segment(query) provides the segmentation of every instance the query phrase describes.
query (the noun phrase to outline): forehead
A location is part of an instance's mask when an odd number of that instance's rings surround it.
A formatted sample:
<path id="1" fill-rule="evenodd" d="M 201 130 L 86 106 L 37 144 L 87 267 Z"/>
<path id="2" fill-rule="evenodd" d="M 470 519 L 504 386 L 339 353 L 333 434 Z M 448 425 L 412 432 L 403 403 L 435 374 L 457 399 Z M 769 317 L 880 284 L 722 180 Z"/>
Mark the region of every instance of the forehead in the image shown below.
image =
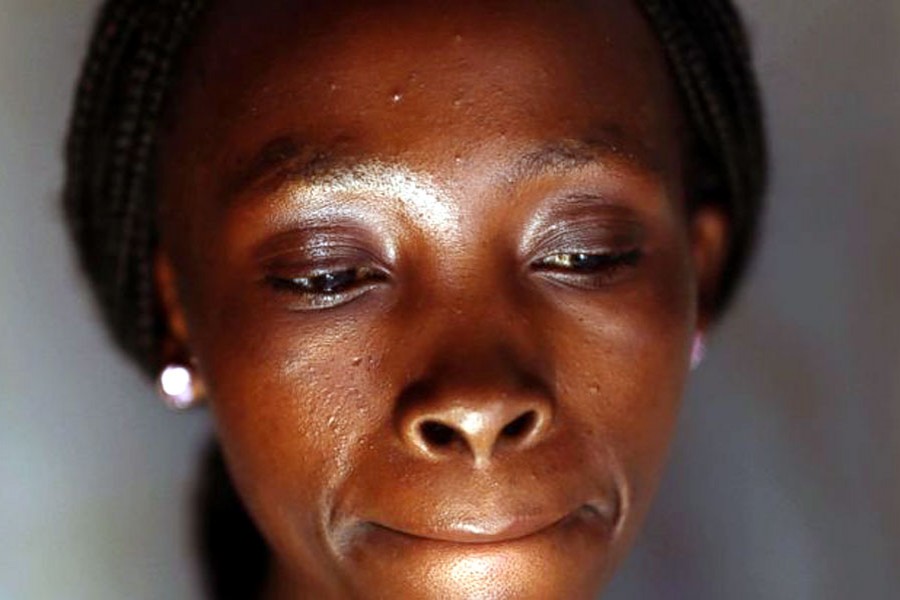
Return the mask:
<path id="1" fill-rule="evenodd" d="M 325 151 L 339 154 L 402 158 L 430 167 L 464 157 L 489 165 L 502 149 L 520 145 L 526 150 L 547 141 L 589 140 L 661 171 L 677 168 L 680 113 L 658 42 L 631 0 L 364 1 L 354 0 L 224 0 L 213 6 L 186 57 L 185 70 L 175 94 L 174 154 L 180 162 L 183 149 L 206 164 L 247 166 L 287 139 L 290 147 L 305 147 L 311 155 Z"/>

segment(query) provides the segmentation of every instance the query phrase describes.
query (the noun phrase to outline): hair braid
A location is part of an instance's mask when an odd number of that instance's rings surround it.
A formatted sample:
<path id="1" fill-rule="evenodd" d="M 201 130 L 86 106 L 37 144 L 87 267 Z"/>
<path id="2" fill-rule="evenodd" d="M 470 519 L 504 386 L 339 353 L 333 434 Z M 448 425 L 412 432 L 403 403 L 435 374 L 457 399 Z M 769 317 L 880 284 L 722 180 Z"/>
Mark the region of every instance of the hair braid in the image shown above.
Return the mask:
<path id="1" fill-rule="evenodd" d="M 152 277 L 153 246 L 156 242 L 153 179 L 157 130 L 180 50 L 206 0 L 116 0 L 107 2 L 100 13 L 77 92 L 66 152 L 68 176 L 64 193 L 65 209 L 79 250 L 82 264 L 90 277 L 118 345 L 149 370 L 156 367 L 157 324 Z"/>
<path id="2" fill-rule="evenodd" d="M 728 211 L 731 228 L 731 250 L 714 309 L 720 312 L 727 306 L 747 265 L 758 229 L 763 195 L 767 180 L 767 161 L 760 99 L 752 68 L 749 48 L 740 18 L 733 5 L 728 0 L 640 0 L 639 4 L 659 36 L 683 97 L 685 106 L 701 146 L 701 160 L 711 163 L 702 165 L 705 177 L 712 175 L 711 189 L 692 190 L 701 196 L 694 201 L 721 203 Z"/>

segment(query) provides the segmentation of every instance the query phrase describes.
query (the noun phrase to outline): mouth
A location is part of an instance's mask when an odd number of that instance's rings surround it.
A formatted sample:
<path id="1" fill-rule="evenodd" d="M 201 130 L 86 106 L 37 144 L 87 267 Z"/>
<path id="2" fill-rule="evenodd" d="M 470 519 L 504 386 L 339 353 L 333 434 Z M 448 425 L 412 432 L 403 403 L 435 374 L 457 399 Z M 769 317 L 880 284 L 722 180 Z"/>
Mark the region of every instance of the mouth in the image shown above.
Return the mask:
<path id="1" fill-rule="evenodd" d="M 498 544 L 517 541 L 547 533 L 552 530 L 581 525 L 599 525 L 610 521 L 597 505 L 588 503 L 563 514 L 534 514 L 494 515 L 487 519 L 469 520 L 448 520 L 435 526 L 420 527 L 413 530 L 376 522 L 371 522 L 364 524 L 373 529 L 415 540 L 465 545 L 482 545 Z"/>
<path id="2" fill-rule="evenodd" d="M 620 516 L 618 504 L 609 502 L 594 501 L 582 504 L 571 510 L 560 511 L 534 510 L 511 513 L 491 513 L 473 517 L 446 515 L 422 522 L 403 522 L 402 518 L 391 522 L 385 519 L 359 521 L 345 526 L 341 545 L 354 545 L 364 539 L 370 542 L 421 543 L 431 546 L 450 546 L 488 549 L 572 531 L 591 532 L 596 536 L 607 538 L 616 530 Z"/>

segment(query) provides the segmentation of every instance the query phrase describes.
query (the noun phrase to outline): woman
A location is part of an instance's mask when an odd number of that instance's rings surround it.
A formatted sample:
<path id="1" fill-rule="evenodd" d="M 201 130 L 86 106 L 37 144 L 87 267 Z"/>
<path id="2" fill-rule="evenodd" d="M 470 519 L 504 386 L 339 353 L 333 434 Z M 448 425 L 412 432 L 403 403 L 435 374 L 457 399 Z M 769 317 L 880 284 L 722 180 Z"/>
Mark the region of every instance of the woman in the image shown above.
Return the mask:
<path id="1" fill-rule="evenodd" d="M 634 538 L 660 475 L 688 369 L 701 359 L 704 333 L 727 305 L 750 255 L 764 182 L 764 143 L 755 86 L 739 20 L 728 2 L 605 1 L 381 2 L 278 0 L 107 2 L 81 80 L 70 136 L 65 206 L 81 256 L 119 345 L 158 379 L 166 403 L 179 408 L 208 402 L 228 476 L 214 451 L 203 512 L 212 594 L 217 597 L 590 598 L 602 587 Z"/>

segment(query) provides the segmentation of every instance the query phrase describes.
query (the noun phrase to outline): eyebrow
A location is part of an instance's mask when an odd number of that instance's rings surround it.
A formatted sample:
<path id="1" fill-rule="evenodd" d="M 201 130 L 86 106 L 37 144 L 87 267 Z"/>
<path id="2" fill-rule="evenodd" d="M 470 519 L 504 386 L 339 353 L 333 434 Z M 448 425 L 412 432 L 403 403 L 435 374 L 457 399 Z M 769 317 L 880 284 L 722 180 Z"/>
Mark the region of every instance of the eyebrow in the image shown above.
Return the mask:
<path id="1" fill-rule="evenodd" d="M 605 127 L 600 135 L 579 139 L 566 139 L 554 141 L 527 152 L 517 159 L 507 175 L 507 179 L 516 180 L 532 179 L 548 173 L 576 169 L 599 162 L 614 163 L 619 167 L 647 176 L 658 176 L 662 170 L 660 157 L 639 144 L 625 142 L 618 128 Z M 287 135 L 275 138 L 264 144 L 243 167 L 238 169 L 234 175 L 226 178 L 224 195 L 227 204 L 247 190 L 269 183 L 266 187 L 276 188 L 290 181 L 306 181 L 328 177 L 342 171 L 352 170 L 363 161 L 350 157 L 340 157 L 334 153 L 305 144 L 297 137 Z"/>
<path id="2" fill-rule="evenodd" d="M 612 134 L 579 139 L 567 139 L 551 142 L 527 153 L 517 160 L 511 172 L 512 177 L 519 180 L 538 177 L 546 173 L 576 169 L 595 163 L 613 163 L 618 167 L 647 176 L 658 176 L 662 171 L 662 162 L 661 158 L 640 144 L 624 142 L 614 129 L 606 128 Z"/>
<path id="3" fill-rule="evenodd" d="M 226 179 L 223 196 L 230 202 L 233 198 L 250 189 L 270 182 L 276 188 L 288 180 L 312 178 L 325 175 L 347 165 L 347 161 L 340 161 L 332 154 L 303 143 L 296 137 L 287 135 L 277 137 L 267 142 L 255 152 L 249 160 Z"/>

